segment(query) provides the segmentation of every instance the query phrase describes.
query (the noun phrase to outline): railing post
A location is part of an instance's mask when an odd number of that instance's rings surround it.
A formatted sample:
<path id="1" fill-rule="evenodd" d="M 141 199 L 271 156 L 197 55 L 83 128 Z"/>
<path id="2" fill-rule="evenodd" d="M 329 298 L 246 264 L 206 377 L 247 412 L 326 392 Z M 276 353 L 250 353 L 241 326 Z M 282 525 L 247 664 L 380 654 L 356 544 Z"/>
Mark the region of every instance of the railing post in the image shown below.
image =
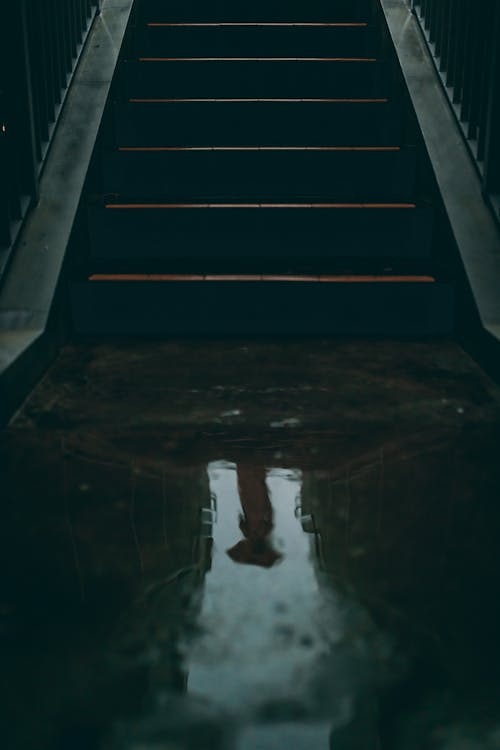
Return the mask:
<path id="1" fill-rule="evenodd" d="M 18 30 L 19 56 L 18 60 L 19 68 L 18 91 L 10 93 L 17 97 L 17 109 L 18 120 L 15 124 L 19 135 L 19 155 L 24 189 L 34 201 L 38 201 L 38 180 L 34 120 L 33 97 L 26 12 L 26 0 L 18 0 Z"/>
<path id="2" fill-rule="evenodd" d="M 498 42 L 493 45 L 491 64 L 491 70 L 488 107 L 486 123 L 486 137 L 484 167 L 484 192 L 489 193 L 496 193 L 500 191 L 500 51 Z M 495 2 L 495 12 L 493 28 L 493 40 L 500 40 L 500 4 Z"/>
<path id="3" fill-rule="evenodd" d="M 2 84 L 0 81 L 0 250 L 9 246 L 12 240 L 11 233 L 11 225 L 9 191 L 9 171 L 7 165 L 7 130 L 5 106 L 5 94 L 2 88 Z M 2 264 L 2 260 L 0 256 L 0 267 Z"/>

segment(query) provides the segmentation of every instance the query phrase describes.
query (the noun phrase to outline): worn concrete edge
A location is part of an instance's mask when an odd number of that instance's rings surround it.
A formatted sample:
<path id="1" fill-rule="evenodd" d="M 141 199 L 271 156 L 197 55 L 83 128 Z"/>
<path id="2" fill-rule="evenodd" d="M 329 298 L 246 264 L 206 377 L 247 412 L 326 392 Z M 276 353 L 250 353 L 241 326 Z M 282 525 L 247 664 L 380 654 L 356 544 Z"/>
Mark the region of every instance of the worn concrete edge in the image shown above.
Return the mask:
<path id="1" fill-rule="evenodd" d="M 66 253 L 88 169 L 134 0 L 104 0 L 100 14 L 96 17 L 68 92 L 40 183 L 40 200 L 31 212 L 20 234 L 15 253 L 0 292 L 0 425 L 5 424 L 49 365 L 57 352 L 61 336 L 61 324 L 51 314 Z"/>
<path id="2" fill-rule="evenodd" d="M 433 168 L 457 247 L 461 257 L 481 323 L 486 333 L 500 346 L 500 232 L 489 207 L 483 197 L 479 176 L 445 93 L 417 21 L 404 0 L 380 0 L 422 134 Z"/>

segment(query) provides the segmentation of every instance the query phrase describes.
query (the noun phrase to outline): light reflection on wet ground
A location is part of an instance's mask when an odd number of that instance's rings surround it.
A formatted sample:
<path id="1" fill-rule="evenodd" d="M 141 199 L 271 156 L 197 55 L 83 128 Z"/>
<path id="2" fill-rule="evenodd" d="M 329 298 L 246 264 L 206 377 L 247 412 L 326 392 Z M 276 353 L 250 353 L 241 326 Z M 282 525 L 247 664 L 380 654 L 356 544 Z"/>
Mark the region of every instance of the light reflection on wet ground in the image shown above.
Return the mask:
<path id="1" fill-rule="evenodd" d="M 303 531 L 295 513 L 300 497 L 300 473 L 272 470 L 268 476 L 269 492 L 274 511 L 274 528 L 270 545 L 282 556 L 271 568 L 261 567 L 255 562 L 235 564 L 227 552 L 242 536 L 238 522 L 241 511 L 236 480 L 236 466 L 228 464 L 211 464 L 209 472 L 211 489 L 217 499 L 217 515 L 214 525 L 214 543 L 212 568 L 206 577 L 199 620 L 203 633 L 186 648 L 186 666 L 188 670 L 188 693 L 215 703 L 223 710 L 251 716 L 268 704 L 291 704 L 299 712 L 308 713 L 309 686 L 321 658 L 328 656 L 331 648 L 343 635 L 342 613 L 319 587 L 311 540 Z"/>
<path id="2" fill-rule="evenodd" d="M 286 747 L 292 736 L 296 746 L 349 748 L 361 745 L 379 749 L 377 701 L 379 689 L 396 676 L 397 660 L 392 659 L 389 638 L 374 625 L 368 613 L 360 604 L 336 592 L 327 581 L 318 555 L 321 543 L 311 515 L 302 515 L 302 471 L 233 464 L 221 461 L 208 465 L 210 499 L 200 513 L 202 528 L 193 565 L 151 588 L 136 606 L 140 613 L 142 628 L 147 621 L 150 634 L 162 631 L 172 614 L 171 585 L 182 577 L 191 600 L 188 607 L 188 633 L 179 630 L 178 667 L 182 672 L 181 688 L 194 712 L 201 710 L 218 722 L 223 718 L 226 733 L 212 743 L 243 748 Z M 160 721 L 161 732 L 176 736 L 179 729 L 166 719 L 172 712 L 170 673 L 163 673 L 166 642 L 144 634 L 140 658 L 151 665 L 151 722 Z M 122 623 L 124 643 L 118 638 L 118 649 L 125 658 L 136 612 Z M 252 542 L 258 549 L 234 559 L 234 548 Z M 201 735 L 194 746 L 204 747 Z M 131 729 L 127 725 L 121 732 L 126 735 Z M 152 728 L 145 726 L 147 737 Z"/>
<path id="3" fill-rule="evenodd" d="M 2 440 L 8 501 L 3 504 L 2 585 L 0 600 L 1 728 L 7 750 L 282 750 L 490 750 L 500 747 L 499 559 L 500 413 L 498 393 L 457 348 L 442 344 L 371 344 L 223 344 L 219 346 L 179 344 L 67 350 Z M 193 374 L 194 361 L 203 361 L 204 369 Z"/>

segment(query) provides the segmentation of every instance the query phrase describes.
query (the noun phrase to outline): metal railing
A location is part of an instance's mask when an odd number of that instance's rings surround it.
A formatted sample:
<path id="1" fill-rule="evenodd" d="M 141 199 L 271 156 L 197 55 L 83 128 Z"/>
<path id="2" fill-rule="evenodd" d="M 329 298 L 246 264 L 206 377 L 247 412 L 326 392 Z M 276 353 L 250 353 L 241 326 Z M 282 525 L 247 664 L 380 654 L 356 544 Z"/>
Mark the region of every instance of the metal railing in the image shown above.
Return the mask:
<path id="1" fill-rule="evenodd" d="M 481 175 L 484 196 L 491 200 L 497 219 L 500 218 L 499 208 L 500 184 L 500 0 L 407 0 L 418 20 L 429 45 L 444 86 Z"/>
<path id="2" fill-rule="evenodd" d="M 0 9 L 0 279 L 6 267 L 19 230 L 31 206 L 37 201 L 39 179 L 69 84 L 91 24 L 99 8 L 100 0 L 12 0 Z"/>

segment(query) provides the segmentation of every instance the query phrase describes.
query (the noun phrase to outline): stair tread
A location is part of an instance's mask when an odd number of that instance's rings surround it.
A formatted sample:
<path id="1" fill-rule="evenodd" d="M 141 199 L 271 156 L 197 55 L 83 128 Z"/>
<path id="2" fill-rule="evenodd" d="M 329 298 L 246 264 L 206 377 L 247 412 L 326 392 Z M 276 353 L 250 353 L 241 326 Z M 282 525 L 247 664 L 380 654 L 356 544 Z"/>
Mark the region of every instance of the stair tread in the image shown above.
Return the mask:
<path id="1" fill-rule="evenodd" d="M 299 195 L 302 188 L 304 194 L 328 195 L 328 185 L 335 185 L 334 190 L 349 189 L 349 180 L 355 180 L 360 187 L 365 183 L 383 191 L 384 182 L 391 181 L 396 195 L 398 186 L 402 184 L 400 195 L 408 196 L 413 187 L 416 154 L 414 148 L 386 147 L 343 147 L 287 148 L 229 147 L 167 147 L 156 149 L 125 147 L 103 154 L 99 185 L 101 193 L 114 193 L 124 195 L 174 195 L 189 194 L 190 190 L 208 194 L 214 190 L 244 194 L 264 195 L 271 188 L 276 195 L 281 191 L 282 195 Z"/>
<path id="2" fill-rule="evenodd" d="M 124 61 L 121 66 L 122 88 L 128 98 L 219 97 L 299 97 L 384 96 L 390 93 L 387 61 L 374 58 L 224 58 L 146 58 Z"/>
<path id="3" fill-rule="evenodd" d="M 72 285 L 72 314 L 77 333 L 91 335 L 103 333 L 117 335 L 239 335 L 243 334 L 276 335 L 445 335 L 453 331 L 453 292 L 450 285 L 439 283 L 388 283 L 256 282 L 240 283 L 215 280 L 207 283 L 191 282 L 170 283 L 133 282 L 85 282 Z"/>
<path id="4" fill-rule="evenodd" d="M 208 14 L 210 21 L 221 14 L 238 15 L 244 20 L 251 20 L 246 16 L 255 15 L 261 15 L 288 16 L 287 20 L 299 20 L 295 17 L 299 15 L 310 21 L 309 15 L 320 12 L 336 13 L 340 16 L 365 14 L 371 9 L 371 3 L 367 0 L 354 3 L 350 0 L 338 0 L 334 3 L 329 0 L 310 0 L 306 5 L 296 0 L 278 0 L 254 1 L 251 5 L 245 4 L 238 6 L 228 0 L 213 0 L 209 5 L 201 0 L 171 0 L 167 3 L 163 0 L 142 0 L 139 10 L 143 16 L 155 14 L 166 17 L 199 13 Z"/>
<path id="5" fill-rule="evenodd" d="M 130 208 L 130 204 L 119 203 L 120 208 L 89 206 L 89 224 L 92 241 L 92 252 L 97 257 L 120 258 L 149 257 L 175 261 L 181 259 L 226 260 L 231 263 L 236 259 L 261 263 L 262 259 L 313 258 L 327 262 L 333 258 L 350 256 L 425 257 L 429 256 L 432 225 L 432 210 L 430 206 L 408 203 L 394 209 L 393 204 L 320 204 L 313 209 L 310 203 L 299 204 L 285 203 L 260 204 L 192 203 L 135 204 L 138 208 Z"/>
<path id="6" fill-rule="evenodd" d="M 270 21 L 275 22 L 280 21 L 291 22 L 319 20 L 323 22 L 328 21 L 354 20 L 370 18 L 372 5 L 368 0 L 354 4 L 349 0 L 333 3 L 326 0 L 311 0 L 307 3 L 277 0 L 269 0 L 265 2 L 254 2 L 250 5 L 244 4 L 239 6 L 227 0 L 214 0 L 209 4 L 200 0 L 179 0 L 166 3 L 161 0 L 144 0 L 139 7 L 141 16 L 150 20 L 183 21 L 194 20 L 201 21 Z"/>
<path id="7" fill-rule="evenodd" d="M 256 51 L 273 55 L 295 55 L 343 53 L 358 54 L 376 53 L 379 49 L 379 31 L 366 23 L 341 24 L 335 23 L 246 23 L 150 23 L 136 30 L 134 49 L 136 56 L 152 56 L 165 53 L 182 55 L 190 51 L 194 53 L 207 56 L 223 52 L 230 55 L 255 54 Z"/>
<path id="8" fill-rule="evenodd" d="M 389 146 L 400 145 L 402 130 L 402 114 L 399 105 L 385 98 L 319 100 L 265 99 L 171 99 L 139 100 L 116 104 L 114 110 L 115 126 L 119 145 L 131 147 L 204 146 L 316 146 L 350 147 L 354 144 L 360 146 Z"/>

